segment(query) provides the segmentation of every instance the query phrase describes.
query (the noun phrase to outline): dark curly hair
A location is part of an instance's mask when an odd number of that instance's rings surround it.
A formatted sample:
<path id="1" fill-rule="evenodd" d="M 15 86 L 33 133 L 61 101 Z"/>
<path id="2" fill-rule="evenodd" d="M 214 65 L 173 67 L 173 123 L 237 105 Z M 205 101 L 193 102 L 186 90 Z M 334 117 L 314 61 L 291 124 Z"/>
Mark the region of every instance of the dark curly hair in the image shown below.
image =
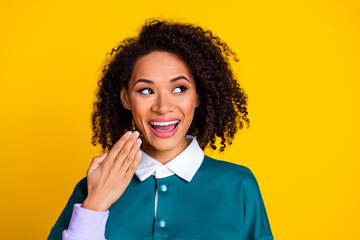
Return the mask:
<path id="1" fill-rule="evenodd" d="M 127 88 L 136 61 L 141 57 L 155 50 L 171 52 L 177 55 L 187 63 L 195 80 L 200 102 L 199 106 L 195 109 L 194 117 L 187 134 L 195 136 L 202 150 L 210 143 L 211 148 L 215 150 L 216 137 L 221 138 L 221 144 L 220 151 L 224 151 L 226 143 L 231 144 L 237 130 L 243 128 L 244 122 L 249 126 L 247 107 L 247 95 L 236 80 L 230 66 L 229 57 L 232 56 L 234 60 L 238 62 L 236 55 L 230 48 L 209 30 L 205 31 L 203 28 L 190 24 L 176 23 L 168 21 L 152 20 L 147 20 L 137 37 L 125 39 L 114 49 L 110 52 L 108 61 L 106 62 L 102 72 L 102 76 L 98 83 L 97 100 L 94 104 L 94 111 L 92 115 L 92 129 L 94 133 L 91 142 L 95 147 L 97 141 L 101 144 L 104 151 L 109 150 L 126 131 L 135 130 L 132 121 L 132 112 L 125 109 L 120 100 L 120 92 L 122 88 Z"/>

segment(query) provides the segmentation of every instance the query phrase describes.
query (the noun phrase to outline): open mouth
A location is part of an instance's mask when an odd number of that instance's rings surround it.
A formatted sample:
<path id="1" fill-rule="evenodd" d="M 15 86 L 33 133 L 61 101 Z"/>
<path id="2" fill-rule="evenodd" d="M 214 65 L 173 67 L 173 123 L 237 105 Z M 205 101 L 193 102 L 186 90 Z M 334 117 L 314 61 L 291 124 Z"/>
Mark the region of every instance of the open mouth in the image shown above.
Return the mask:
<path id="1" fill-rule="evenodd" d="M 149 124 L 153 130 L 154 130 L 159 133 L 167 133 L 173 131 L 178 125 L 180 121 L 178 120 L 173 120 L 175 121 L 161 122 L 149 122 Z"/>

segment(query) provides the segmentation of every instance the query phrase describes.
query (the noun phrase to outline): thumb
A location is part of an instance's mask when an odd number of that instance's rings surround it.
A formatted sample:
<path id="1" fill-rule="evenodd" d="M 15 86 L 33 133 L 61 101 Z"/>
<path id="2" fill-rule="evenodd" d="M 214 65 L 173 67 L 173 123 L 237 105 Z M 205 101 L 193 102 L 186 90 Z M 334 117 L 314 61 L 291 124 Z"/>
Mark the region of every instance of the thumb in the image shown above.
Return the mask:
<path id="1" fill-rule="evenodd" d="M 107 153 L 105 153 L 97 157 L 94 157 L 87 172 L 87 175 L 91 174 L 101 163 L 106 157 L 107 155 Z"/>

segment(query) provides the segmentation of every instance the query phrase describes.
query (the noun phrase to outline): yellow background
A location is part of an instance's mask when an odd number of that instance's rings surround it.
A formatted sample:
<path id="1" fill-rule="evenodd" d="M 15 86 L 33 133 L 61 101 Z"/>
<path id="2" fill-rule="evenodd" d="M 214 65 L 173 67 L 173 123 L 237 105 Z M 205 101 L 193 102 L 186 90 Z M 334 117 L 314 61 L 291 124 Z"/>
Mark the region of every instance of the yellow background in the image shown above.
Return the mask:
<path id="1" fill-rule="evenodd" d="M 214 32 L 230 45 L 240 58 L 240 63 L 233 65 L 242 85 L 249 96 L 250 128 L 240 131 L 233 146 L 222 155 L 207 151 L 209 155 L 247 166 L 253 171 L 259 183 L 275 239 L 360 239 L 360 129 L 359 124 L 360 82 L 360 1 L 329 0 L 325 1 L 278 0 L 260 1 L 167 1 L 5 1 L 0 2 L 0 48 L 1 174 L 0 222 L 1 239 L 45 239 L 76 184 L 85 174 L 91 159 L 100 154 L 100 147 L 91 146 L 90 119 L 95 90 L 105 56 L 124 37 L 132 36 L 148 17 L 170 17 L 195 23 Z"/>

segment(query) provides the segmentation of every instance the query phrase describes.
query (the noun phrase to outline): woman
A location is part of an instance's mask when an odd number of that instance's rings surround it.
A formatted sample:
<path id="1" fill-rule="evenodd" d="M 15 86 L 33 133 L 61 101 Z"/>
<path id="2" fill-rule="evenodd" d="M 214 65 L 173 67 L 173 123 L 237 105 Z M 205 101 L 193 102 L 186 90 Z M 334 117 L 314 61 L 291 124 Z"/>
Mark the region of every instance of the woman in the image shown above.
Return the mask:
<path id="1" fill-rule="evenodd" d="M 262 198 L 255 178 L 249 169 L 238 165 L 213 159 L 204 155 L 203 150 L 208 144 L 215 150 L 216 135 L 221 139 L 220 152 L 230 143 L 238 129 L 243 127 L 243 123 L 250 124 L 247 115 L 247 96 L 234 77 L 228 61 L 229 56 L 237 57 L 219 38 L 197 26 L 155 20 L 145 24 L 137 38 L 126 39 L 111 54 L 111 59 L 104 69 L 99 85 L 98 99 L 92 119 L 94 134 L 92 144 L 101 143 L 105 153 L 93 159 L 85 178 L 78 183 L 65 208 L 52 229 L 48 239 L 181 239 L 273 239 Z"/>

